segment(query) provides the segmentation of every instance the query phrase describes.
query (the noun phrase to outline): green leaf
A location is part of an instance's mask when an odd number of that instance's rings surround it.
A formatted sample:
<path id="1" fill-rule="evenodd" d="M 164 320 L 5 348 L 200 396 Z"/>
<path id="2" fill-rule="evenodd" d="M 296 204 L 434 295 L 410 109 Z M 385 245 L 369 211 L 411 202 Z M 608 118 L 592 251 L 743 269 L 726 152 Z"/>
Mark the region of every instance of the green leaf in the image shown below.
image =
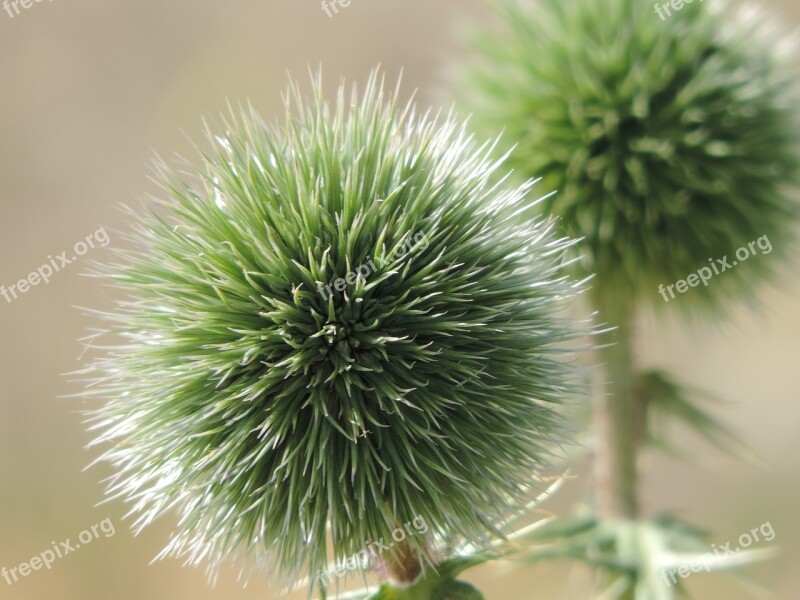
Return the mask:
<path id="1" fill-rule="evenodd" d="M 680 577 L 671 586 L 666 578 L 669 570 L 687 566 L 696 566 L 702 573 L 729 569 L 773 557 L 775 549 L 742 551 L 734 555 L 718 556 L 712 552 L 704 535 L 694 527 L 666 516 L 654 519 L 638 521 L 618 520 L 593 521 L 589 518 L 557 519 L 523 538 L 530 545 L 509 557 L 528 562 L 539 562 L 544 560 L 577 559 L 607 574 L 609 581 L 608 587 L 597 597 L 603 600 L 630 598 L 637 600 L 670 600 L 683 591 Z"/>
<path id="2" fill-rule="evenodd" d="M 448 577 L 453 578 L 459 575 L 464 571 L 489 561 L 492 557 L 485 555 L 475 554 L 472 555 L 448 559 L 439 564 L 436 568 L 438 575 L 442 578 Z"/>
<path id="3" fill-rule="evenodd" d="M 385 584 L 368 600 L 484 600 L 484 596 L 475 587 L 468 583 L 456 580 L 448 576 L 431 575 L 410 586 L 395 587 L 390 584 Z"/>
<path id="4" fill-rule="evenodd" d="M 484 596 L 475 587 L 468 583 L 462 581 L 448 580 L 442 583 L 434 592 L 431 598 L 433 600 L 484 600 Z"/>
<path id="5" fill-rule="evenodd" d="M 726 425 L 700 406 L 701 400 L 714 400 L 711 396 L 701 391 L 689 388 L 677 382 L 670 374 L 660 370 L 650 370 L 639 374 L 636 388 L 647 413 L 646 432 L 649 443 L 673 452 L 677 452 L 659 433 L 668 422 L 677 422 L 689 428 L 706 440 L 722 450 L 746 462 L 758 464 L 764 464 L 741 439 Z"/>

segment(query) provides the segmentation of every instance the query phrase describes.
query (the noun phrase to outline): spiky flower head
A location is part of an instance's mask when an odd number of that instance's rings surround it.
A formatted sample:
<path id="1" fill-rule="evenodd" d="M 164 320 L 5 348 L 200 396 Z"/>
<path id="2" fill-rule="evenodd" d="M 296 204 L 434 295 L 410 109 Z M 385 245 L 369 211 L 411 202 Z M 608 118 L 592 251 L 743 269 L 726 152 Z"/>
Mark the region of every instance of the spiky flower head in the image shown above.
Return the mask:
<path id="1" fill-rule="evenodd" d="M 498 0 L 494 28 L 480 30 L 473 38 L 477 59 L 462 70 L 461 95 L 480 130 L 505 131 L 504 142 L 513 147 L 508 164 L 525 177 L 543 175 L 545 188 L 559 190 L 542 207 L 561 216 L 567 232 L 584 237 L 585 271 L 597 273 L 597 281 L 620 295 L 641 296 L 660 303 L 655 287 L 681 279 L 703 267 L 724 266 L 712 261 L 727 256 L 732 266 L 734 251 L 764 236 L 776 253 L 766 259 L 749 259 L 686 296 L 709 301 L 755 289 L 755 280 L 772 272 L 778 255 L 789 253 L 789 238 L 798 211 L 787 194 L 787 187 L 798 183 L 798 99 L 792 88 L 797 76 L 788 59 L 790 44 L 753 8 L 740 9 L 726 2 L 686 2 L 680 10 L 640 0 Z"/>
<path id="2" fill-rule="evenodd" d="M 198 563 L 207 559 L 213 573 L 224 559 L 249 556 L 251 564 L 293 578 L 326 568 L 330 541 L 336 560 L 353 555 L 415 520 L 426 525 L 427 537 L 416 526 L 403 552 L 429 553 L 437 539 L 483 540 L 493 523 L 523 498 L 532 476 L 563 439 L 559 402 L 575 397 L 575 369 L 563 360 L 565 346 L 581 329 L 560 312 L 580 287 L 563 273 L 568 240 L 557 237 L 545 221 L 518 225 L 514 214 L 528 202 L 529 184 L 506 188 L 489 182 L 498 165 L 454 120 L 419 116 L 384 91 L 381 77 L 373 75 L 362 97 L 341 87 L 333 106 L 323 101 L 319 80 L 309 101 L 293 83 L 286 97 L 286 119 L 281 125 L 267 124 L 251 110 L 230 118 L 218 134 L 208 134 L 213 150 L 180 176 L 161 164 L 160 177 L 168 193 L 158 212 L 131 213 L 137 224 L 117 262 L 99 269 L 127 294 L 105 318 L 115 342 L 91 369 L 95 382 L 88 393 L 104 401 L 92 418 L 114 472 L 108 494 L 131 501 L 139 529 L 167 512 L 177 511 L 180 523 L 164 553 Z"/>

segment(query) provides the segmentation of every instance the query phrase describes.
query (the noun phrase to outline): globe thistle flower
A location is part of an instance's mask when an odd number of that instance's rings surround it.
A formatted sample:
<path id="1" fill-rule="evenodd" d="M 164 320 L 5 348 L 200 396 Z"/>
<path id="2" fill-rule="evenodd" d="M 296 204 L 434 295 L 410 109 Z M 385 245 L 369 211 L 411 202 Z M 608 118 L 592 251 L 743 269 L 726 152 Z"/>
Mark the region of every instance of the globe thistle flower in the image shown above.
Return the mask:
<path id="1" fill-rule="evenodd" d="M 797 206 L 787 195 L 787 187 L 796 184 L 798 171 L 796 71 L 788 67 L 789 44 L 753 8 L 739 9 L 723 2 L 686 3 L 681 10 L 665 12 L 661 4 L 629 0 L 562 2 L 558 0 L 499 0 L 494 29 L 475 34 L 476 60 L 463 69 L 460 93 L 479 127 L 494 132 L 505 131 L 504 142 L 513 147 L 507 163 L 524 176 L 543 175 L 546 188 L 559 190 L 540 207 L 561 216 L 567 233 L 584 237 L 584 272 L 594 272 L 606 291 L 617 290 L 616 303 L 635 296 L 662 305 L 657 286 L 678 281 L 728 255 L 731 268 L 720 265 L 720 277 L 686 295 L 702 303 L 749 292 L 781 262 L 775 256 L 787 256 Z M 776 252 L 766 260 L 734 261 L 733 252 L 764 235 Z M 692 307 L 694 302 L 681 299 L 681 306 Z"/>
<path id="2" fill-rule="evenodd" d="M 750 295 L 781 263 L 775 256 L 787 256 L 799 209 L 787 192 L 798 183 L 796 71 L 787 60 L 788 43 L 754 10 L 711 1 L 675 5 L 627 0 L 497 0 L 496 29 L 479 31 L 475 37 L 476 61 L 462 70 L 462 92 L 479 128 L 505 132 L 504 140 L 510 147 L 508 163 L 523 176 L 544 175 L 546 187 L 560 190 L 538 207 L 560 215 L 564 231 L 586 238 L 580 270 L 596 272 L 591 297 L 601 317 L 613 326 L 602 336 L 598 354 L 605 371 L 604 394 L 597 395 L 593 412 L 596 516 L 557 520 L 552 527 L 537 528 L 527 540 L 526 559 L 575 558 L 606 571 L 609 577 L 598 598 L 669 600 L 686 591 L 679 584 L 665 587 L 662 573 L 701 559 L 707 569 L 727 568 L 760 555 L 740 553 L 735 561 L 702 558 L 708 545 L 694 529 L 674 520 L 643 517 L 639 505 L 640 488 L 637 458 L 642 445 L 653 437 L 652 416 L 657 413 L 685 423 L 714 441 L 728 434 L 677 381 L 663 371 L 641 371 L 635 362 L 635 313 L 645 303 L 664 306 L 659 295 L 663 287 L 705 270 L 714 281 L 694 289 L 678 305 L 682 308 L 719 306 L 732 297 Z M 747 260 L 756 243 L 769 257 Z M 743 260 L 738 250 L 749 246 Z"/>
<path id="3" fill-rule="evenodd" d="M 432 561 L 436 541 L 483 540 L 492 532 L 492 523 L 520 505 L 535 474 L 566 437 L 559 404 L 578 397 L 576 368 L 562 359 L 569 342 L 586 330 L 560 312 L 582 286 L 565 275 L 565 256 L 573 241 L 558 236 L 546 221 L 517 224 L 516 214 L 529 202 L 530 183 L 515 187 L 490 182 L 500 167 L 489 144 L 478 145 L 454 119 L 422 116 L 384 91 L 381 77 L 373 75 L 362 97 L 341 87 L 333 106 L 323 100 L 319 80 L 309 101 L 293 83 L 286 97 L 286 118 L 281 125 L 265 123 L 252 109 L 231 117 L 209 140 L 214 149 L 178 174 L 160 162 L 159 179 L 168 195 L 151 210 L 130 213 L 135 227 L 113 264 L 101 265 L 96 272 L 125 292 L 112 311 L 103 313 L 109 343 L 90 369 L 88 396 L 103 400 L 90 419 L 113 470 L 107 495 L 131 502 L 137 531 L 169 512 L 180 516 L 175 533 L 162 555 L 183 558 L 192 565 L 206 562 L 213 574 L 225 560 L 244 558 L 261 571 L 272 570 L 290 581 L 326 568 L 330 542 L 335 561 L 355 554 L 417 517 L 428 523 L 428 536 L 412 536 L 386 553 L 389 560 Z"/>

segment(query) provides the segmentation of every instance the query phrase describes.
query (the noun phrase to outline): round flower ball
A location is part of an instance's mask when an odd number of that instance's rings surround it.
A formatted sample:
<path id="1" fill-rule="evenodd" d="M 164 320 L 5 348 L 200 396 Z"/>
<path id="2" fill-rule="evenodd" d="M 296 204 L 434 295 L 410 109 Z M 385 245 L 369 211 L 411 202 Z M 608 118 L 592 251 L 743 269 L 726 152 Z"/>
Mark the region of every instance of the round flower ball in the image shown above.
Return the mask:
<path id="1" fill-rule="evenodd" d="M 703 281 L 696 274 L 688 297 L 701 302 L 748 293 L 780 263 L 775 257 L 788 254 L 798 212 L 797 203 L 787 192 L 798 183 L 797 71 L 789 62 L 797 50 L 757 11 L 721 2 L 654 3 L 637 0 L 497 0 L 493 26 L 479 30 L 471 38 L 476 59 L 460 70 L 460 92 L 480 131 L 504 132 L 501 149 L 511 149 L 507 164 L 524 177 L 543 176 L 545 190 L 559 190 L 539 206 L 560 216 L 566 233 L 584 238 L 582 272 L 597 274 L 597 285 L 620 297 L 640 297 L 664 305 L 658 290 L 702 269 Z"/>
<path id="2" fill-rule="evenodd" d="M 570 240 L 558 236 L 547 221 L 519 224 L 516 215 L 528 203 L 531 185 L 497 185 L 490 145 L 477 145 L 457 121 L 420 115 L 383 90 L 382 78 L 373 74 L 363 94 L 341 88 L 334 103 L 324 101 L 318 80 L 309 99 L 293 83 L 286 97 L 286 120 L 270 125 L 249 109 L 219 125 L 201 159 L 176 171 L 160 163 L 163 199 L 146 210 L 129 211 L 134 227 L 114 260 L 96 271 L 120 290 L 122 298 L 105 314 L 105 352 L 93 362 L 87 395 L 102 401 L 90 420 L 113 471 L 107 494 L 130 502 L 137 530 L 170 513 L 179 517 L 175 531 L 163 555 L 207 564 L 213 574 L 226 559 L 246 559 L 256 569 L 293 581 L 309 575 L 314 583 L 331 558 L 341 562 L 357 556 L 383 561 L 434 560 L 437 542 L 486 540 L 495 523 L 524 501 L 535 476 L 569 436 L 559 404 L 579 398 L 581 374 L 563 357 L 585 326 L 564 314 L 565 305 L 582 287 L 565 273 Z"/>

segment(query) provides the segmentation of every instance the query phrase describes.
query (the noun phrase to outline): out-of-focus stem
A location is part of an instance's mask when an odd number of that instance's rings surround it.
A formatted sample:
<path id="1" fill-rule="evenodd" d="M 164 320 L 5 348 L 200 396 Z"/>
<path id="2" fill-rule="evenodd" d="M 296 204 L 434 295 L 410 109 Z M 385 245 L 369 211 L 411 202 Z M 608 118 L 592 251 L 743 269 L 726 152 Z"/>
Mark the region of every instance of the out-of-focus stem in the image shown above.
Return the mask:
<path id="1" fill-rule="evenodd" d="M 634 388 L 633 323 L 634 317 L 631 305 L 621 305 L 617 302 L 608 301 L 608 296 L 601 288 L 593 290 L 595 305 L 600 311 L 600 318 L 616 330 L 603 335 L 599 355 L 605 369 L 603 390 L 596 396 L 594 419 L 597 438 L 595 464 L 597 513 L 600 518 L 635 519 L 638 515 L 638 476 L 637 467 L 639 419 L 641 411 Z M 618 298 L 620 294 L 611 294 L 611 298 Z"/>

